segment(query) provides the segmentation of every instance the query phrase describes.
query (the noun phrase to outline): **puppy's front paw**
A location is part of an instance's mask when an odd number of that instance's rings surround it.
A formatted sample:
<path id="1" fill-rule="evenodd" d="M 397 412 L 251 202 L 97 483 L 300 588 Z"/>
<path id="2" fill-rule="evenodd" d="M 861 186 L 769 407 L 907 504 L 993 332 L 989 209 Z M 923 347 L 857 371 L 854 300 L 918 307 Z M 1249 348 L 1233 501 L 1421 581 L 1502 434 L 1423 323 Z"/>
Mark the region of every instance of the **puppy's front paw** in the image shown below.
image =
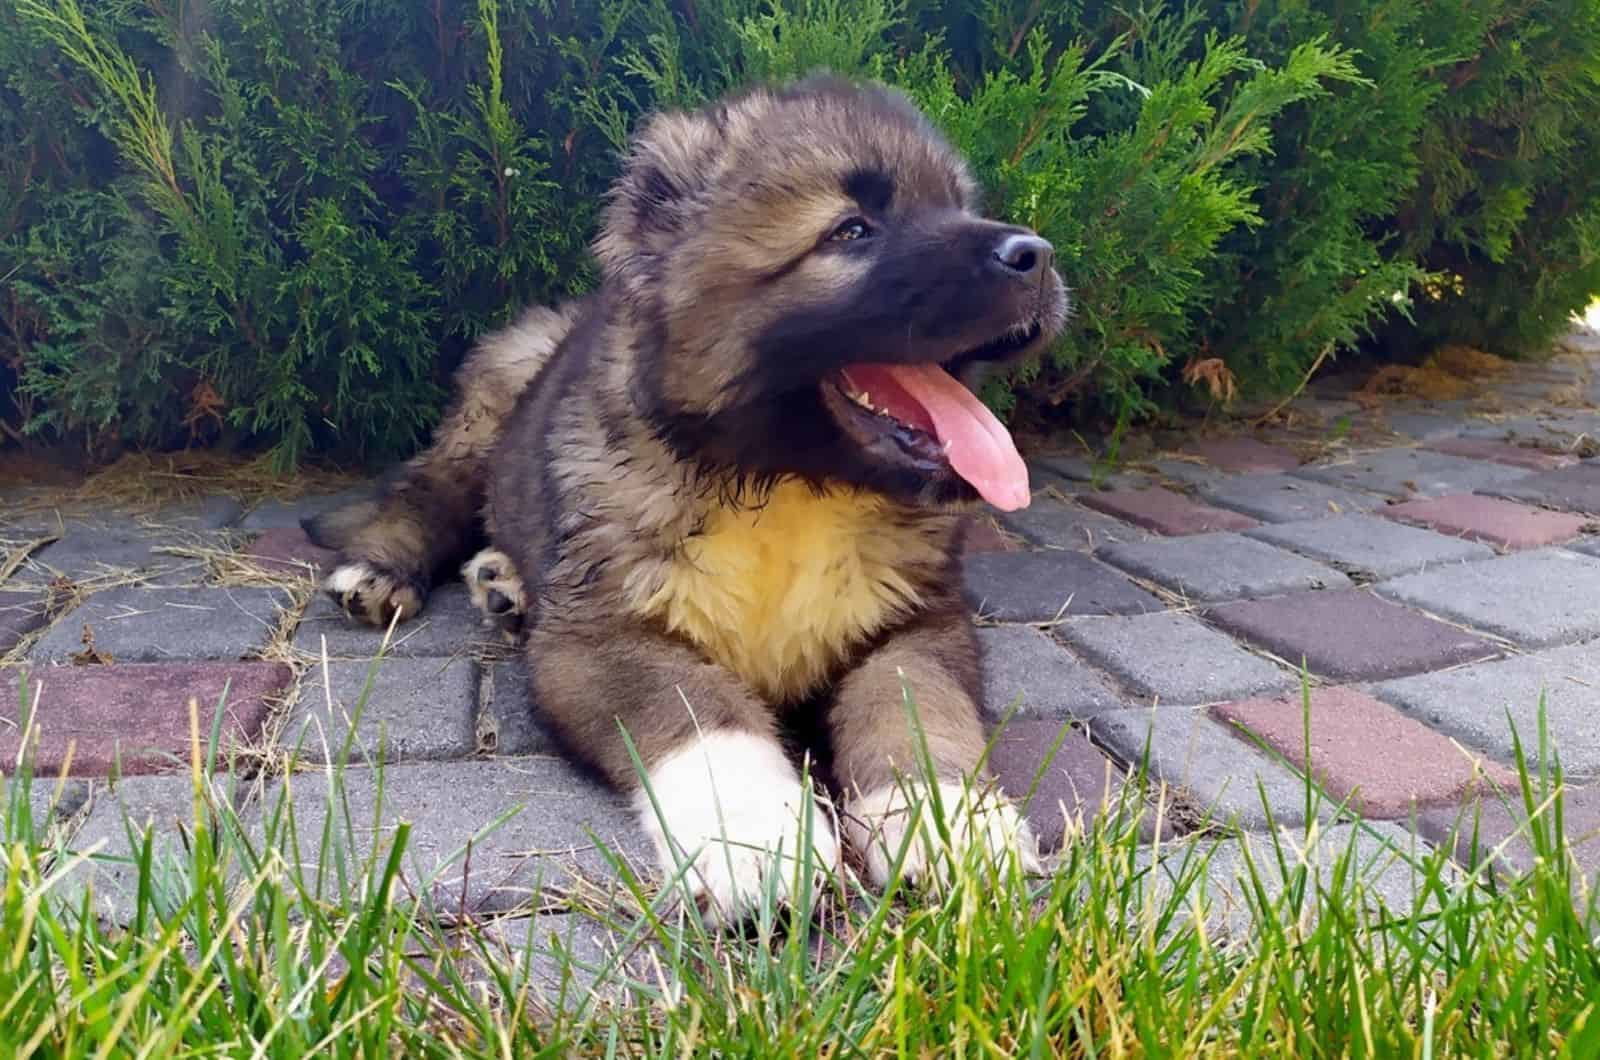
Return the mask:
<path id="1" fill-rule="evenodd" d="M 496 549 L 485 549 L 473 556 L 462 568 L 463 577 L 473 604 L 508 637 L 514 637 L 520 627 L 526 608 L 525 589 L 509 557 Z"/>
<path id="2" fill-rule="evenodd" d="M 414 618 L 421 612 L 426 596 L 426 590 L 419 582 L 396 571 L 357 559 L 342 559 L 323 581 L 323 590 L 354 618 L 373 626 L 386 629 L 398 611 L 401 623 Z"/>
<path id="3" fill-rule="evenodd" d="M 659 760 L 648 772 L 652 795 L 642 790 L 635 797 L 635 807 L 654 844 L 663 871 L 675 876 L 686 858 L 690 863 L 683 879 L 707 927 L 732 927 L 745 921 L 758 910 L 765 895 L 772 889 L 782 905 L 797 909 L 806 832 L 810 841 L 810 882 L 807 915 L 827 876 L 838 870 L 839 848 L 834 829 L 813 794 L 808 793 L 779 745 L 767 737 L 727 730 L 707 735 Z"/>
<path id="4" fill-rule="evenodd" d="M 975 847 L 994 865 L 1002 867 L 1014 851 L 1024 872 L 1035 873 L 1042 870 L 1035 837 L 1023 815 L 999 791 L 949 782 L 938 784 L 939 806 L 946 828 L 937 827 L 935 803 L 923 784 L 889 785 L 851 800 L 841 824 L 847 843 L 864 858 L 870 883 L 880 889 L 889 883 L 892 870 L 910 836 L 901 870 L 903 878 L 910 883 L 928 882 L 940 887 L 949 880 L 953 871 Z"/>

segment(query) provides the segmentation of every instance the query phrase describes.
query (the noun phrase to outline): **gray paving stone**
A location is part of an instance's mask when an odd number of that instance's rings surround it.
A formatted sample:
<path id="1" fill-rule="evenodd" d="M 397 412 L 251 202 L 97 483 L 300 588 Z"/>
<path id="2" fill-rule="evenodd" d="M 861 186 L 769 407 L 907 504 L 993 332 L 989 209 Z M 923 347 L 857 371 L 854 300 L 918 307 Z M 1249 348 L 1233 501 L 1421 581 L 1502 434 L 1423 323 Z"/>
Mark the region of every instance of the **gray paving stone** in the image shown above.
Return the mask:
<path id="1" fill-rule="evenodd" d="M 14 796 L 27 787 L 27 799 L 33 835 L 43 841 L 47 841 L 47 833 L 51 826 L 72 818 L 87 804 L 92 786 L 91 780 L 79 777 L 68 777 L 63 784 L 58 776 L 39 774 L 31 776 L 25 784 L 12 762 L 4 775 L 0 775 L 0 838 L 20 833 L 11 817 Z M 22 800 L 15 801 L 19 807 Z"/>
<path id="2" fill-rule="evenodd" d="M 494 662 L 488 666 L 481 687 L 477 725 L 477 746 L 482 752 L 513 756 L 537 753 L 555 753 L 557 748 L 552 736 L 540 719 L 537 705 L 531 700 L 525 663 L 519 659 Z"/>
<path id="3" fill-rule="evenodd" d="M 1590 459 L 1568 467 L 1528 477 L 1518 481 L 1479 490 L 1480 492 L 1567 511 L 1580 512 L 1600 516 L 1600 460 Z"/>
<path id="4" fill-rule="evenodd" d="M 121 587 L 98 592 L 61 617 L 34 643 L 27 656 L 36 661 L 61 662 L 83 649 L 84 624 L 91 628 L 95 648 L 118 662 L 152 662 L 186 660 L 228 660 L 244 658 L 265 647 L 284 620 L 284 611 L 292 607 L 292 597 L 284 591 L 262 587 L 176 588 Z"/>
<path id="5" fill-rule="evenodd" d="M 964 589 L 968 603 L 983 616 L 1001 622 L 1048 622 L 1067 614 L 1120 614 L 1159 611 L 1163 606 L 1160 600 L 1109 568 L 1080 553 L 1063 550 L 1031 552 L 988 553 L 967 556 L 963 562 Z"/>
<path id="6" fill-rule="evenodd" d="M 1145 540 L 1151 536 L 1148 532 L 1116 519 L 1073 503 L 1048 496 L 1036 496 L 1028 508 L 1000 516 L 1002 524 L 1033 544 L 1046 547 L 1092 551 L 1112 542 Z"/>
<path id="7" fill-rule="evenodd" d="M 1473 491 L 1488 486 L 1511 482 L 1531 474 L 1525 469 L 1459 458 L 1420 449 L 1394 448 L 1353 454 L 1334 463 L 1304 466 L 1290 474 L 1317 481 L 1407 499 Z"/>
<path id="8" fill-rule="evenodd" d="M 1413 714 L 1421 721 L 1510 766 L 1514 766 L 1513 724 L 1531 769 L 1539 762 L 1539 709 L 1542 698 L 1552 746 L 1567 771 L 1576 777 L 1593 778 L 1600 773 L 1600 640 L 1390 681 L 1373 686 L 1374 695 Z"/>
<path id="9" fill-rule="evenodd" d="M 1600 534 L 1587 534 L 1575 540 L 1567 543 L 1563 547 L 1592 556 L 1600 557 Z"/>
<path id="10" fill-rule="evenodd" d="M 24 638 L 44 625 L 47 619 L 47 597 L 41 592 L 10 592 L 0 591 L 0 658 L 4 656 L 22 642 Z"/>
<path id="11" fill-rule="evenodd" d="M 463 654 L 500 644 L 499 634 L 483 624 L 481 613 L 473 607 L 464 584 L 452 582 L 433 588 L 420 615 L 395 627 L 387 652 L 388 657 L 436 657 Z M 388 632 L 358 622 L 347 615 L 327 594 L 319 592 L 312 599 L 294 633 L 293 648 L 320 657 L 325 642 L 329 658 L 362 659 L 376 657 Z"/>
<path id="12" fill-rule="evenodd" d="M 93 910 L 111 923 L 124 926 L 132 922 L 140 889 L 137 860 L 146 831 L 151 836 L 153 893 L 157 904 L 148 912 L 158 920 L 174 914 L 188 892 L 176 893 L 162 885 L 166 879 L 183 879 L 184 867 L 190 860 L 185 840 L 192 841 L 194 826 L 194 797 L 191 778 L 186 774 L 126 777 L 112 784 L 94 783 L 88 814 L 67 843 L 69 853 L 93 853 L 54 888 L 57 898 L 76 907 L 86 890 L 93 887 Z M 208 783 L 217 800 L 239 806 L 247 789 L 227 774 L 211 778 Z M 130 842 L 128 831 L 131 825 L 134 842 Z"/>
<path id="13" fill-rule="evenodd" d="M 388 856 L 397 822 L 408 821 L 412 829 L 407 849 L 402 854 L 402 892 L 422 895 L 442 911 L 503 912 L 530 908 L 548 889 L 567 890 L 583 879 L 602 886 L 612 878 L 609 864 L 589 833 L 646 878 L 656 878 L 653 851 L 622 796 L 592 782 L 559 757 L 530 757 L 395 765 L 383 768 L 381 807 L 378 776 L 371 770 L 348 768 L 342 771 L 343 800 L 333 807 L 341 829 L 339 840 L 359 857 Z M 301 866 L 309 882 L 321 877 L 325 890 L 338 887 L 330 867 L 320 859 L 315 840 L 329 814 L 329 776 L 318 770 L 293 774 L 287 783 L 300 839 Z M 262 797 L 252 829 L 259 835 L 268 822 L 286 819 L 281 783 Z M 354 823 L 354 835 L 341 832 L 346 819 Z M 471 840 L 470 861 L 464 856 Z"/>
<path id="14" fill-rule="evenodd" d="M 1584 442 L 1600 439 L 1600 414 L 1585 410 L 1546 410 L 1541 412 L 1485 420 L 1479 419 L 1463 425 L 1460 436 L 1532 445 L 1555 452 L 1576 452 L 1583 456 Z"/>
<path id="15" fill-rule="evenodd" d="M 1495 553 L 1489 546 L 1412 527 L 1372 515 L 1354 514 L 1313 521 L 1260 527 L 1246 532 L 1250 536 L 1322 561 L 1361 579 L 1383 578 L 1430 567 L 1492 557 Z"/>
<path id="16" fill-rule="evenodd" d="M 1226 532 L 1109 546 L 1099 554 L 1104 561 L 1200 601 L 1214 601 L 1260 597 L 1302 590 L 1349 587 L 1351 581 L 1341 572 L 1240 534 Z"/>
<path id="17" fill-rule="evenodd" d="M 254 506 L 236 522 L 241 530 L 260 530 L 299 527 L 303 518 L 310 517 L 339 506 L 375 495 L 376 485 L 364 483 L 336 492 L 314 494 L 291 500 L 265 500 Z"/>
<path id="18" fill-rule="evenodd" d="M 1436 441 L 1458 435 L 1462 428 L 1463 419 L 1460 412 L 1431 410 L 1425 407 L 1417 409 L 1394 409 L 1386 412 L 1383 421 L 1392 431 L 1420 442 Z"/>
<path id="19" fill-rule="evenodd" d="M 531 917 L 500 917 L 486 923 L 478 934 L 486 945 L 494 971 L 476 960 L 468 980 L 498 990 L 498 975 L 509 975 L 514 991 L 526 986 L 530 1000 L 553 1011 L 575 1012 L 583 1004 L 620 1002 L 626 996 L 625 980 L 651 981 L 651 948 L 648 928 L 622 932 L 584 913 L 542 913 Z"/>
<path id="20" fill-rule="evenodd" d="M 1394 822 L 1335 823 L 1309 836 L 1299 828 L 1285 826 L 1276 836 L 1255 834 L 1218 840 L 1204 835 L 1165 846 L 1158 855 L 1141 854 L 1140 864 L 1154 864 L 1155 899 L 1159 904 L 1179 881 L 1192 878 L 1197 869 L 1204 868 L 1204 876 L 1189 893 L 1186 903 L 1219 939 L 1249 940 L 1265 929 L 1254 921 L 1261 902 L 1255 890 L 1257 880 L 1269 903 L 1282 903 L 1288 881 L 1284 872 L 1295 873 L 1302 864 L 1311 870 L 1308 894 L 1342 885 L 1347 896 L 1352 883 L 1359 880 L 1364 909 L 1354 914 L 1369 918 L 1402 917 L 1438 910 L 1437 898 L 1424 885 L 1424 874 L 1413 866 L 1430 856 L 1431 844 Z M 1278 908 L 1278 925 L 1290 918 L 1308 930 L 1317 920 L 1318 902 L 1310 901 Z M 1446 883 L 1460 879 L 1459 872 L 1446 872 Z M 1347 874 L 1342 883 L 1335 882 L 1342 863 Z M 1280 870 L 1280 857 L 1288 864 Z"/>
<path id="21" fill-rule="evenodd" d="M 1100 666 L 1143 697 L 1158 699 L 1161 704 L 1190 705 L 1211 703 L 1287 688 L 1295 681 L 1293 675 L 1245 649 L 1187 614 L 1166 613 L 1145 615 L 1074 618 L 1057 627 L 1057 634 L 1093 663 Z"/>
<path id="22" fill-rule="evenodd" d="M 1199 709 L 1158 704 L 1154 709 L 1141 708 L 1105 713 L 1087 724 L 1091 737 L 1136 771 L 1148 761 L 1150 787 L 1164 784 L 1169 788 L 1168 799 L 1179 792 L 1188 811 L 1212 826 L 1234 825 L 1258 832 L 1273 823 L 1292 826 L 1305 823 L 1305 782 L 1297 774 Z M 1320 808 L 1320 816 L 1327 817 L 1335 805 Z"/>
<path id="23" fill-rule="evenodd" d="M 197 583 L 205 573 L 205 564 L 201 559 L 171 554 L 167 549 L 216 542 L 172 529 L 152 528 L 123 519 L 105 526 L 73 520 L 62 526 L 41 528 L 63 536 L 33 552 L 18 573 L 18 580 L 40 583 L 59 576 L 80 583 L 90 584 L 133 576 L 152 586 Z"/>
<path id="24" fill-rule="evenodd" d="M 1231 475 L 1228 470 L 1195 461 L 1171 458 L 1152 461 L 1150 465 L 1160 476 L 1173 482 L 1192 487 L 1202 487 L 1226 480 Z"/>
<path id="25" fill-rule="evenodd" d="M 1339 514 L 1369 511 L 1384 503 L 1384 499 L 1373 494 L 1296 477 L 1288 473 L 1263 473 L 1231 476 L 1213 485 L 1201 487 L 1198 492 L 1203 499 L 1220 506 L 1232 509 L 1269 523 L 1289 522 L 1325 518 Z"/>
<path id="26" fill-rule="evenodd" d="M 475 727 L 478 704 L 477 664 L 471 658 L 396 658 L 382 659 L 374 673 L 369 663 L 358 661 L 329 662 L 326 672 L 317 664 L 303 676 L 298 698 L 287 720 L 279 743 L 297 749 L 302 760 L 320 763 L 339 760 L 354 723 L 354 734 L 348 762 L 366 764 L 381 756 L 388 762 L 469 757 L 476 748 Z"/>
<path id="27" fill-rule="evenodd" d="M 1411 575 L 1378 584 L 1375 590 L 1381 594 L 1481 630 L 1497 634 L 1525 647 L 1547 647 L 1600 636 L 1600 560 L 1558 548 L 1547 548 Z"/>
<path id="28" fill-rule="evenodd" d="M 983 665 L 984 693 L 983 714 L 993 721 L 1014 710 L 1013 718 L 1040 717 L 1055 719 L 1084 719 L 1125 705 L 1119 694 L 1110 687 L 1103 676 L 1081 662 L 1047 634 L 1026 626 L 981 627 L 977 632 Z"/>
<path id="29" fill-rule="evenodd" d="M 1089 457 L 1077 454 L 1042 454 L 1029 459 L 1030 474 L 1040 486 L 1062 483 L 1073 489 L 1092 487 L 1111 489 L 1136 489 L 1148 486 L 1152 481 L 1149 475 L 1114 465 L 1101 465 Z"/>

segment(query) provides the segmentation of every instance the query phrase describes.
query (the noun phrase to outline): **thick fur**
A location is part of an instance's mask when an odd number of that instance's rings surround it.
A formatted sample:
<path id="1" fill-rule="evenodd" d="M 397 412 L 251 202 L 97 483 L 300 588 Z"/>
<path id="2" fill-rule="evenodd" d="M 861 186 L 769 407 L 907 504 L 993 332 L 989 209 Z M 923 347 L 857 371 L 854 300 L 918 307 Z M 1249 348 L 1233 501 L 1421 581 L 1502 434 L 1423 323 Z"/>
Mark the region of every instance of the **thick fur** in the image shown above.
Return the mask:
<path id="1" fill-rule="evenodd" d="M 797 775 L 774 765 L 786 723 L 823 729 L 849 824 L 843 830 L 879 884 L 892 861 L 868 849 L 905 831 L 893 793 L 898 773 L 917 771 L 917 744 L 903 704 L 908 685 L 943 789 L 972 780 L 983 748 L 978 651 L 959 587 L 960 516 L 977 495 L 946 466 L 917 466 L 853 435 L 828 406 L 820 382 L 848 363 L 938 361 L 969 384 L 996 358 L 1028 357 L 1060 332 L 1066 293 L 1049 262 L 1024 277 L 994 266 L 994 245 L 1025 230 L 981 218 L 968 171 L 907 100 L 886 90 L 816 78 L 788 88 L 754 90 L 695 113 L 659 114 L 634 140 L 595 246 L 604 281 L 592 296 L 560 307 L 535 309 L 482 344 L 461 367 L 458 397 L 432 444 L 376 502 L 308 525 L 313 538 L 343 553 L 325 586 L 355 617 L 377 625 L 416 614 L 438 572 L 461 564 L 482 608 L 521 627 L 534 702 L 576 755 L 624 791 L 640 787 L 620 722 L 652 777 L 675 786 L 667 800 L 640 799 L 641 813 L 686 843 L 705 839 L 717 774 L 733 785 L 740 835 L 685 851 L 708 919 L 738 919 L 793 843 Z M 990 823 L 953 839 L 1015 849 L 1032 865 L 1031 836 L 1009 804 L 970 799 Z M 815 852 L 831 860 L 837 832 L 823 805 L 808 823 Z M 705 793 L 684 779 L 698 769 L 712 772 Z M 774 850 L 729 861 L 731 846 Z M 494 549 L 473 557 L 480 534 Z"/>

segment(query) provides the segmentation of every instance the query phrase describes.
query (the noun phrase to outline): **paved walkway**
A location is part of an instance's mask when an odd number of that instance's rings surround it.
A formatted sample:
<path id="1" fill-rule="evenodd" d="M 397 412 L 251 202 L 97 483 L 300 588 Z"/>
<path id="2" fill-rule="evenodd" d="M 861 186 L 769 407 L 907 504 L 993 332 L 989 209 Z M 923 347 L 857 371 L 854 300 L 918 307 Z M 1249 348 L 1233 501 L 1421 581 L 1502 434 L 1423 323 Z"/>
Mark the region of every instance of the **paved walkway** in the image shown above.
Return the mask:
<path id="1" fill-rule="evenodd" d="M 1438 842 L 1485 778 L 1511 781 L 1512 720 L 1534 753 L 1541 696 L 1569 783 L 1565 826 L 1580 841 L 1600 824 L 1600 334 L 1578 331 L 1557 359 L 1471 384 L 1449 401 L 1375 398 L 1342 382 L 1320 385 L 1261 427 L 1238 421 L 1189 434 L 1183 445 L 1103 475 L 1080 453 L 1035 453 L 1033 507 L 981 526 L 965 574 L 989 663 L 987 710 L 996 717 L 1018 706 L 994 753 L 1004 784 L 1023 793 L 1064 724 L 1072 727 L 1029 810 L 1048 846 L 1061 843 L 1066 810 L 1093 815 L 1108 784 L 1147 752 L 1154 775 L 1170 784 L 1163 825 L 1173 835 L 1230 818 L 1252 831 L 1304 823 L 1304 787 L 1287 763 L 1305 762 L 1299 667 L 1309 670 L 1311 766 L 1331 798 Z M 319 820 L 327 779 L 313 766 L 354 743 L 347 783 L 357 823 L 377 795 L 367 760 L 386 759 L 385 819 L 410 819 L 418 870 L 454 854 L 478 828 L 521 803 L 531 806 L 475 847 L 466 880 L 454 869 L 436 887 L 449 909 L 525 913 L 541 882 L 547 897 L 607 874 L 586 835 L 589 827 L 647 865 L 647 849 L 616 799 L 588 785 L 554 753 L 526 702 L 520 671 L 476 624 L 459 584 L 437 590 L 422 621 L 402 629 L 356 723 L 350 722 L 380 636 L 351 626 L 312 587 L 312 571 L 326 559 L 297 529 L 299 516 L 333 503 L 328 495 L 246 506 L 224 495 L 143 514 L 46 510 L 20 492 L 0 505 L 0 698 L 15 705 L 22 674 L 42 683 L 37 773 L 75 776 L 51 812 L 75 849 L 98 839 L 125 850 L 118 803 L 163 828 L 188 817 L 189 699 L 197 698 L 203 735 L 226 684 L 225 734 L 253 821 L 261 822 L 289 784 L 300 820 Z M 0 770 L 15 762 L 20 736 L 9 708 L 0 719 Z M 101 867 L 102 901 L 115 912 L 126 874 Z M 1484 806 L 1490 842 L 1513 825 L 1498 805 Z M 1590 871 L 1600 867 L 1600 841 L 1578 847 Z M 300 767 L 283 779 L 285 755 L 298 744 Z"/>

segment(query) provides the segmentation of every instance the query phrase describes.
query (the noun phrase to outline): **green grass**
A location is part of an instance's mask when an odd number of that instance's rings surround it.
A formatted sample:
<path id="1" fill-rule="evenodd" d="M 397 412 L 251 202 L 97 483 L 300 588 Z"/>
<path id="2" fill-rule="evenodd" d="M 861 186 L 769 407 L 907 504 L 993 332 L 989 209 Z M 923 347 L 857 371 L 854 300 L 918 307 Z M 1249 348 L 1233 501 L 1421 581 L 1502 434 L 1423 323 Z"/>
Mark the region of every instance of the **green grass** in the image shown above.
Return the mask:
<path id="1" fill-rule="evenodd" d="M 1562 775 L 1541 731 L 1538 763 L 1506 797 L 1530 814 L 1536 867 L 1516 877 L 1462 875 L 1438 852 L 1401 844 L 1384 847 L 1385 831 L 1297 829 L 1244 844 L 1223 828 L 1153 850 L 1139 836 L 1151 794 L 1136 776 L 1114 808 L 1087 827 L 1046 879 L 1019 879 L 1015 866 L 970 859 L 941 894 L 872 893 L 841 883 L 816 921 L 787 925 L 766 910 L 751 938 L 712 937 L 618 865 L 641 914 L 615 923 L 642 947 L 626 961 L 588 967 L 545 940 L 512 947 L 490 922 L 457 922 L 425 901 L 425 881 L 405 878 L 407 828 L 363 857 L 351 837 L 371 823 L 353 820 L 339 795 L 344 765 L 326 771 L 331 807 L 317 819 L 296 818 L 293 804 L 270 794 L 248 815 L 220 782 L 215 723 L 196 714 L 190 759 L 195 812 L 184 845 L 158 844 L 134 831 L 130 923 L 121 928 L 96 921 L 92 893 L 74 885 L 91 852 L 69 852 L 30 816 L 30 793 L 53 782 L 11 762 L 0 796 L 3 890 L 0 900 L 0 1057 L 194 1057 L 870 1056 L 875 1057 L 1214 1056 L 1600 1056 L 1600 963 L 1593 906 L 1569 899 L 1582 890 L 1561 839 Z M 1240 867 L 1235 908 L 1223 909 L 1212 873 L 1225 860 Z M 571 978 L 536 991 L 528 972 L 552 966 Z M 1376 885 L 1379 870 L 1403 883 L 1398 901 Z M 613 1002 L 597 1002 L 583 987 L 596 974 Z"/>

